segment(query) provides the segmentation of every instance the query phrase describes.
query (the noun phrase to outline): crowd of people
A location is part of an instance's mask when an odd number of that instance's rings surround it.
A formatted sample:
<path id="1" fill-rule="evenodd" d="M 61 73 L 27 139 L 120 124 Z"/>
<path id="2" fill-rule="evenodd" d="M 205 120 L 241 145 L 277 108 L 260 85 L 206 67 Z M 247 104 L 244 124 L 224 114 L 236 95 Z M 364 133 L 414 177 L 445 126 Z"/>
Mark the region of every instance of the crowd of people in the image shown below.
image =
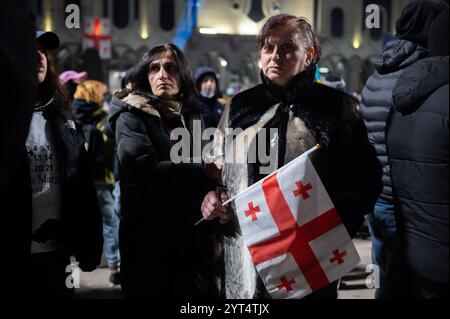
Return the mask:
<path id="1" fill-rule="evenodd" d="M 21 86 L 20 91 L 9 82 L 1 86 L 7 113 L 0 121 L 2 151 L 0 161 L 6 172 L 1 175 L 0 194 L 4 198 L 5 232 L 1 232 L 1 250 L 10 263 L 0 263 L 0 270 L 8 275 L 1 295 L 37 298 L 73 298 L 75 289 L 67 285 L 67 266 L 75 262 L 82 271 L 95 271 L 104 254 L 113 284 L 120 284 L 124 297 L 162 299 L 262 299 L 270 297 L 253 264 L 241 233 L 234 206 L 222 203 L 267 176 L 266 162 L 232 161 L 235 150 L 247 160 L 259 134 L 268 134 L 269 141 L 276 140 L 274 172 L 317 144 L 321 148 L 311 155 L 311 159 L 350 236 L 356 235 L 366 217 L 372 238 L 372 260 L 381 269 L 381 281 L 375 298 L 448 298 L 448 110 L 448 4 L 439 0 L 415 1 L 405 7 L 396 23 L 397 38 L 387 43 L 362 93 L 362 102 L 343 91 L 317 81 L 316 74 L 321 52 L 319 39 L 308 20 L 287 14 L 276 14 L 266 21 L 257 40 L 261 69 L 261 84 L 233 96 L 226 104 L 222 103 L 219 79 L 213 67 L 203 66 L 193 72 L 183 52 L 172 43 L 158 45 L 147 51 L 133 68 L 127 71 L 119 91 L 110 93 L 106 84 L 89 78 L 89 73 L 70 70 L 57 74 L 50 52 L 61 44 L 54 32 L 34 31 L 32 23 L 17 28 L 22 44 L 10 38 L 7 46 L 0 42 L 1 61 Z M 199 162 L 187 157 L 180 163 L 173 159 L 174 144 L 186 141 L 191 154 L 195 154 L 195 129 L 216 129 L 213 137 L 200 143 L 210 145 Z M 337 281 L 305 297 L 311 299 L 337 299 Z M 24 3 L 18 1 L 4 10 L 12 12 Z M 242 129 L 242 134 L 228 134 L 230 129 Z M 251 136 L 248 144 L 238 142 Z M 196 225 L 198 218 L 206 221 Z M 251 129 L 255 134 L 243 134 Z"/>

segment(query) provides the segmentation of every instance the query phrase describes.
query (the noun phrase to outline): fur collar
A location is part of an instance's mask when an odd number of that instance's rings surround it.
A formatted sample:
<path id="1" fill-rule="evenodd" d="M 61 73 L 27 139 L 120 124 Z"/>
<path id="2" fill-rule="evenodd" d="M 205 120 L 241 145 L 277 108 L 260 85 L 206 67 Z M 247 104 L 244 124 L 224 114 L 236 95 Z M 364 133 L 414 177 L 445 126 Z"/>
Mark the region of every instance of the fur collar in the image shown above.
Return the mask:
<path id="1" fill-rule="evenodd" d="M 147 93 L 125 89 L 125 90 L 113 94 L 123 102 L 134 108 L 138 109 L 148 114 L 170 121 L 179 119 L 184 127 L 186 127 L 186 122 L 184 116 L 187 111 L 180 102 L 172 100 L 168 100 L 157 97 Z"/>
<path id="2" fill-rule="evenodd" d="M 126 89 L 121 91 L 114 93 L 114 97 L 115 96 L 122 101 L 130 106 L 140 110 L 151 115 L 161 118 L 160 112 L 156 109 L 155 104 L 153 99 L 148 96 L 144 96 L 144 95 L 136 91 Z"/>
<path id="3" fill-rule="evenodd" d="M 316 65 L 314 63 L 308 67 L 302 72 L 292 78 L 287 85 L 286 89 L 281 88 L 273 82 L 266 76 L 261 72 L 260 76 L 264 87 L 269 96 L 274 100 L 279 103 L 288 104 L 297 104 L 310 90 L 314 82 L 316 69 Z"/>

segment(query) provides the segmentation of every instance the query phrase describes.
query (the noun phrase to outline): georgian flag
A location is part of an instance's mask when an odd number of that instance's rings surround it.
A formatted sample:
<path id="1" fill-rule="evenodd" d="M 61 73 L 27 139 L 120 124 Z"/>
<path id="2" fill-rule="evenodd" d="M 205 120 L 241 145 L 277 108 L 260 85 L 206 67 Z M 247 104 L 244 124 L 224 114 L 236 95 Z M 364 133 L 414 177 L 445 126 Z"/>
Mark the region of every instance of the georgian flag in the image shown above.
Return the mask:
<path id="1" fill-rule="evenodd" d="M 95 47 L 98 51 L 101 59 L 107 59 L 111 58 L 111 24 L 109 18 L 86 17 L 85 21 L 83 41 L 83 50 L 88 48 Z"/>
<path id="2" fill-rule="evenodd" d="M 319 147 L 316 146 L 241 193 L 234 197 L 237 214 L 245 243 L 249 250 L 255 265 L 272 298 L 281 299 L 301 298 L 340 278 L 352 270 L 361 261 L 357 251 L 318 175 L 308 155 Z"/>

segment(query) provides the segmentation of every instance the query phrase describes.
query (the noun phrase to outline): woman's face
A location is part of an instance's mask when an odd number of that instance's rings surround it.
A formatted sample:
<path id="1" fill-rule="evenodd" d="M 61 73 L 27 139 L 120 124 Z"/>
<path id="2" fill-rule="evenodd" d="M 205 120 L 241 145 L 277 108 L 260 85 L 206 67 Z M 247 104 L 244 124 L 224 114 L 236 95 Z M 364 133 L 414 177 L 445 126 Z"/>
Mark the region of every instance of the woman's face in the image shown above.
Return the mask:
<path id="1" fill-rule="evenodd" d="M 151 89 L 154 95 L 160 97 L 168 99 L 174 99 L 179 92 L 181 87 L 180 74 L 174 58 L 170 51 L 166 51 L 160 54 L 149 66 L 148 78 Z"/>
<path id="2" fill-rule="evenodd" d="M 281 31 L 266 38 L 263 48 L 261 50 L 261 63 L 263 73 L 278 86 L 285 87 L 289 81 L 296 75 L 302 72 L 311 62 L 314 55 L 314 49 L 306 50 L 302 43 L 300 33 L 286 32 L 281 32 Z"/>
<path id="3" fill-rule="evenodd" d="M 47 62 L 47 58 L 43 50 L 42 49 L 38 49 L 37 51 L 37 55 L 38 63 L 37 62 L 38 68 L 38 82 L 39 84 L 43 82 L 44 82 L 47 73 L 47 69 L 48 65 Z"/>

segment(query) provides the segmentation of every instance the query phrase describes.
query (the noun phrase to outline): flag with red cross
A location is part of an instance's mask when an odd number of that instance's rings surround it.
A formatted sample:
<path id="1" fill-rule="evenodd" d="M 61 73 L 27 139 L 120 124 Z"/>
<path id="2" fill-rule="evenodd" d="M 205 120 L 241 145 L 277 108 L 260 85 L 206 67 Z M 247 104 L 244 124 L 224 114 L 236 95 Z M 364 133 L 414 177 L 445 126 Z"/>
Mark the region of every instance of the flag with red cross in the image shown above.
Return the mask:
<path id="1" fill-rule="evenodd" d="M 97 49 L 99 53 L 101 59 L 111 59 L 111 24 L 109 18 L 87 17 L 86 16 L 85 20 L 83 42 L 83 50 L 93 47 Z"/>
<path id="2" fill-rule="evenodd" d="M 308 155 L 315 148 L 297 158 L 236 196 L 235 200 L 236 210 L 245 243 L 249 250 L 254 263 L 268 291 L 274 299 L 282 299 L 301 298 L 340 278 L 352 270 L 361 261 L 357 251 L 318 175 Z"/>

